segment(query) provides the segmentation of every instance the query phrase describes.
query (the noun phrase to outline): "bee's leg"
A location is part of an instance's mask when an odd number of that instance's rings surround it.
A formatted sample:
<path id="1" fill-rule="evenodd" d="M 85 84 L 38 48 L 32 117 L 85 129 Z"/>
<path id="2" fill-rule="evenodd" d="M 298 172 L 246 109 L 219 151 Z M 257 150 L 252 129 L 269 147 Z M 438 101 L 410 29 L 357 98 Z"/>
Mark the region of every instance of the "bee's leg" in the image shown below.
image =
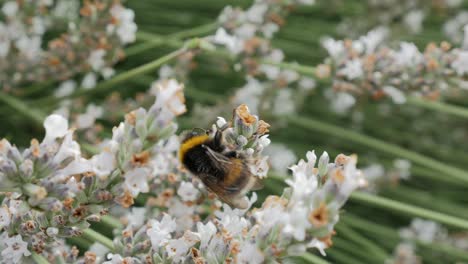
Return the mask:
<path id="1" fill-rule="evenodd" d="M 247 209 L 249 205 L 249 201 L 247 197 L 243 196 L 245 197 L 241 197 L 231 200 L 231 205 L 239 209 Z"/>
<path id="2" fill-rule="evenodd" d="M 235 151 L 231 151 L 224 153 L 225 156 L 233 158 L 239 158 L 239 156 L 237 152 Z"/>
<path id="3" fill-rule="evenodd" d="M 222 144 L 222 142 L 223 136 L 222 131 L 217 130 L 214 137 L 214 150 L 218 151 L 222 151 L 224 148 Z"/>

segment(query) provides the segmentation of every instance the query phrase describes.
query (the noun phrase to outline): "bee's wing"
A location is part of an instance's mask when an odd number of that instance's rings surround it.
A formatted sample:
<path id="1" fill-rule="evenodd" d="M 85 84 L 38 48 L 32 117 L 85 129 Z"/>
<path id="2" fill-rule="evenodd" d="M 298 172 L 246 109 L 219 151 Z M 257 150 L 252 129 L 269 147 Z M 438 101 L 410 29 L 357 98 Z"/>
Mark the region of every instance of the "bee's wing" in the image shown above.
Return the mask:
<path id="1" fill-rule="evenodd" d="M 244 198 L 237 195 L 241 190 L 237 187 L 231 186 L 225 186 L 223 180 L 215 177 L 213 175 L 205 174 L 201 174 L 200 178 L 204 184 L 209 190 L 217 195 L 219 199 L 228 204 L 232 207 L 243 209 L 247 208 L 248 202 Z"/>
<path id="2" fill-rule="evenodd" d="M 223 179 L 222 179 L 210 174 L 200 174 L 199 176 L 200 178 L 207 188 L 219 195 L 222 196 L 227 196 L 235 194 L 239 192 L 240 188 L 233 186 L 226 186 L 224 183 Z"/>
<path id="3" fill-rule="evenodd" d="M 209 156 L 212 161 L 211 164 L 219 170 L 225 172 L 227 172 L 232 164 L 232 161 L 227 157 L 218 152 L 217 152 L 206 146 L 205 148 L 207 151 L 208 156 Z"/>
<path id="4" fill-rule="evenodd" d="M 253 177 L 255 178 L 254 181 L 255 181 L 251 189 L 249 190 L 253 191 L 256 191 L 264 188 L 264 184 L 262 180 L 257 177 Z"/>
<path id="5" fill-rule="evenodd" d="M 205 150 L 206 149 L 209 156 L 215 161 L 225 164 L 229 164 L 231 162 L 228 157 L 227 157 L 220 153 L 213 150 L 209 147 L 205 146 Z"/>

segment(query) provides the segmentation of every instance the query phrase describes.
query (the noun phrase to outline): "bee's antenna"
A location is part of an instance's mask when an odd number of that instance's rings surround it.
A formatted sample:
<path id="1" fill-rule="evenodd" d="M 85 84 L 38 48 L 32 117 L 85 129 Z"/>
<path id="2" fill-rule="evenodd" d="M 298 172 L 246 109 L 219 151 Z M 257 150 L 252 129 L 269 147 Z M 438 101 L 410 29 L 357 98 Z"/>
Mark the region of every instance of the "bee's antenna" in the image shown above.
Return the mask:
<path id="1" fill-rule="evenodd" d="M 229 129 L 229 123 L 224 124 L 221 128 L 218 129 L 222 132 L 225 131 L 228 127 Z"/>

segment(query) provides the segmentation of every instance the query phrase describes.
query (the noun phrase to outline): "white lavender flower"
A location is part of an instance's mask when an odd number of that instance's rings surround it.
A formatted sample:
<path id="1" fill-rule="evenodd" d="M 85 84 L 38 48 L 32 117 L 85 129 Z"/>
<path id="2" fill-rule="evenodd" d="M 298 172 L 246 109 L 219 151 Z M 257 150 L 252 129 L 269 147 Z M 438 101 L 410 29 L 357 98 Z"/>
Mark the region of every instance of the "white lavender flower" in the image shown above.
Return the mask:
<path id="1" fill-rule="evenodd" d="M 199 192 L 194 186 L 192 183 L 183 181 L 180 186 L 177 192 L 177 193 L 181 198 L 184 201 L 194 201 L 198 198 Z"/>
<path id="2" fill-rule="evenodd" d="M 79 144 L 73 140 L 73 130 L 69 129 L 67 120 L 60 115 L 54 114 L 47 117 L 43 123 L 46 131 L 44 139 L 41 143 L 33 139 L 30 147 L 21 152 L 4 139 L 0 142 L 0 189 L 7 192 L 0 210 L 0 231 L 5 230 L 18 236 L 1 240 L 6 242 L 2 252 L 3 258 L 12 262 L 22 261 L 22 256 L 29 256 L 31 248 L 37 252 L 47 252 L 55 255 L 54 244 L 66 237 L 81 235 L 89 225 L 88 221 L 99 221 L 102 215 L 107 213 L 109 207 L 119 204 L 126 208 L 133 204 L 133 198 L 142 192 L 149 192 L 154 178 L 160 173 L 168 173 L 167 169 L 163 171 L 155 165 L 153 160 L 174 151 L 171 138 L 177 127 L 172 119 L 185 109 L 182 86 L 173 80 L 159 87 L 155 102 L 149 112 L 141 108 L 128 114 L 125 121 L 113 130 L 113 136 L 102 151 L 89 159 L 84 158 L 81 153 Z M 129 221 L 130 227 L 142 225 L 136 221 Z M 186 191 L 188 198 L 193 197 Z M 89 258 L 96 257 L 90 253 Z"/>
<path id="3" fill-rule="evenodd" d="M 8 234 L 6 232 L 1 235 L 2 239 L 1 242 L 3 250 L 1 251 L 1 255 L 5 263 L 19 263 L 23 256 L 28 256 L 32 254 L 27 247 L 27 242 L 23 241 L 21 235 L 11 236 L 13 237 L 8 237 Z"/>
<path id="4" fill-rule="evenodd" d="M 176 227 L 176 223 L 171 217 L 171 216 L 166 213 L 160 221 L 153 220 L 150 224 L 151 227 L 147 230 L 147 234 L 151 240 L 151 243 L 154 250 L 158 250 L 161 247 L 166 245 L 171 238 L 171 233 L 175 231 Z"/>
<path id="5" fill-rule="evenodd" d="M 136 38 L 137 25 L 134 22 L 134 17 L 135 15 L 133 10 L 125 8 L 121 5 L 115 5 L 111 8 L 110 12 L 117 21 L 117 25 L 109 25 L 107 29 L 108 33 L 116 32 L 120 39 L 123 44 L 126 44 L 134 42 Z"/>
<path id="6" fill-rule="evenodd" d="M 459 44 L 464 43 L 464 36 L 463 32 L 464 26 L 468 24 L 468 12 L 463 10 L 464 11 L 460 11 L 454 16 L 445 22 L 443 26 L 443 31 L 444 33 L 448 38 L 451 42 Z"/>
<path id="7" fill-rule="evenodd" d="M 437 223 L 429 220 L 425 220 L 417 218 L 412 220 L 410 227 L 400 229 L 400 235 L 403 239 L 410 240 L 418 240 L 427 243 L 431 243 L 437 241 L 444 241 L 447 237 L 447 230 Z"/>
<path id="8" fill-rule="evenodd" d="M 122 58 L 123 46 L 134 41 L 136 29 L 133 11 L 124 7 L 118 2 L 108 0 L 97 3 L 87 2 L 80 6 L 80 1 L 72 0 L 59 0 L 55 1 L 25 1 L 19 5 L 16 1 L 7 1 L 2 6 L 2 11 L 6 17 L 5 22 L 0 22 L 0 58 L 6 58 L 0 61 L 0 84 L 6 88 L 17 88 L 28 82 L 34 81 L 41 82 L 47 80 L 69 80 L 78 73 L 83 73 L 85 77 L 82 83 L 84 88 L 94 87 L 97 77 L 92 74 L 99 73 L 107 79 L 112 73 L 112 65 Z M 53 39 L 46 43 L 44 38 L 50 30 L 55 30 L 54 26 L 59 24 L 69 25 L 65 32 L 60 32 L 59 37 Z M 68 86 L 63 86 L 55 95 L 59 97 L 69 95 L 73 89 Z M 104 50 L 101 44 L 105 42 L 107 46 Z M 99 35 L 99 39 L 92 37 Z M 16 74 L 9 74 L 14 70 Z M 86 45 L 81 44 L 86 40 Z"/>
<path id="9" fill-rule="evenodd" d="M 356 40 L 339 41 L 328 38 L 323 41 L 324 48 L 328 51 L 330 57 L 325 60 L 325 64 L 318 67 L 317 76 L 321 78 L 329 78 L 328 74 L 322 74 L 324 68 L 332 71 L 332 85 L 333 95 L 329 92 L 328 96 L 334 101 L 339 101 L 335 98 L 347 98 L 351 96 L 369 96 L 377 100 L 383 97 L 388 97 L 398 104 L 406 103 L 406 95 L 418 96 L 430 99 L 438 99 L 442 94 L 447 94 L 453 89 L 457 89 L 456 84 L 462 84 L 468 72 L 466 65 L 466 51 L 456 48 L 452 49 L 447 42 L 442 42 L 439 47 L 432 43 L 428 45 L 424 52 L 420 52 L 414 43 L 401 42 L 396 50 L 382 44 L 384 32 L 372 31 Z M 339 112 L 346 111 L 347 107 L 341 106 L 352 106 L 351 99 L 348 104 L 338 103 L 332 103 L 333 108 Z"/>
<path id="10" fill-rule="evenodd" d="M 416 254 L 414 245 L 407 243 L 399 243 L 394 250 L 394 251 L 393 255 L 391 259 L 385 261 L 385 264 L 392 264 L 405 263 L 420 264 L 422 263 L 421 258 L 421 257 Z"/>
<path id="11" fill-rule="evenodd" d="M 297 158 L 293 151 L 287 148 L 284 144 L 271 144 L 265 149 L 265 153 L 269 156 L 269 161 L 271 168 L 277 172 L 282 174 L 286 174 L 289 166 L 297 161 Z"/>

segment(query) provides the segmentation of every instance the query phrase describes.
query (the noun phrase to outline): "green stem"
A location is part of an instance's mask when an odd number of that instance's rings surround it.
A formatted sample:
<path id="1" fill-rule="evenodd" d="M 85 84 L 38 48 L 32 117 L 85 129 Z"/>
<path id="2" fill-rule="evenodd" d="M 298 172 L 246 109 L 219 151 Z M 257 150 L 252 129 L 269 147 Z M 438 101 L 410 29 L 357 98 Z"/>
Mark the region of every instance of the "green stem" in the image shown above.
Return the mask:
<path id="1" fill-rule="evenodd" d="M 367 232 L 374 235 L 376 238 L 380 239 L 384 236 L 387 241 L 392 242 L 393 246 L 397 244 L 401 239 L 399 235 L 395 230 L 384 225 L 375 223 L 361 218 L 349 213 L 345 213 L 342 218 L 342 221 L 349 225 L 354 227 L 362 231 Z M 468 260 L 468 253 L 461 250 L 450 245 L 445 244 L 436 242 L 431 243 L 423 242 L 419 240 L 413 240 L 417 245 L 427 249 L 431 252 L 435 251 L 440 252 L 446 255 L 456 259 L 464 260 Z"/>
<path id="2" fill-rule="evenodd" d="M 388 258 L 388 255 L 386 251 L 364 237 L 357 232 L 356 232 L 351 228 L 343 224 L 339 224 L 335 227 L 338 234 L 343 235 L 349 239 L 357 243 L 358 244 L 360 244 L 368 249 L 370 253 L 374 254 L 377 257 L 383 262 Z"/>
<path id="3" fill-rule="evenodd" d="M 364 250 L 363 250 L 361 246 L 356 244 L 353 242 L 342 238 L 338 236 L 333 238 L 333 247 L 337 249 L 338 250 L 344 251 L 352 256 L 354 256 L 362 261 L 360 262 L 363 263 L 382 263 L 381 259 L 377 259 L 374 255 L 368 254 L 368 252 Z"/>
<path id="4" fill-rule="evenodd" d="M 32 252 L 31 257 L 34 261 L 35 263 L 40 264 L 50 264 L 48 260 L 44 257 L 42 255 L 35 253 L 37 252 Z"/>
<path id="5" fill-rule="evenodd" d="M 173 47 L 177 47 L 184 42 L 178 39 L 166 39 L 162 37 L 159 39 L 160 38 L 155 38 L 150 41 L 147 41 L 143 43 L 136 45 L 130 47 L 125 50 L 125 54 L 128 58 L 129 57 L 133 56 L 154 48 L 165 45 L 168 46 Z"/>
<path id="6" fill-rule="evenodd" d="M 416 164 L 432 169 L 445 174 L 459 180 L 462 184 L 468 184 L 468 173 L 458 168 L 450 166 L 436 160 L 389 143 L 364 135 L 355 132 L 351 130 L 339 127 L 310 118 L 295 116 L 284 117 L 290 123 L 311 130 L 313 130 L 343 139 L 352 141 L 380 151 L 386 153 L 410 160 Z"/>
<path id="7" fill-rule="evenodd" d="M 53 79 L 48 81 L 43 82 L 39 83 L 36 83 L 25 88 L 18 89 L 19 91 L 19 92 L 18 96 L 23 97 L 25 97 L 33 95 L 33 94 L 42 92 L 54 83 Z"/>
<path id="8" fill-rule="evenodd" d="M 340 220 L 347 224 L 351 226 L 375 235 L 375 236 L 380 238 L 384 237 L 390 240 L 396 240 L 392 242 L 392 248 L 400 239 L 398 233 L 394 229 L 384 226 L 386 225 L 377 224 L 368 220 L 365 220 L 351 213 L 344 213 L 340 219 Z"/>
<path id="9" fill-rule="evenodd" d="M 86 94 L 100 92 L 108 90 L 110 88 L 127 80 L 149 72 L 158 68 L 162 65 L 176 58 L 180 55 L 186 52 L 189 47 L 191 48 L 195 47 L 194 42 L 190 42 L 188 46 L 177 50 L 148 63 L 117 75 L 107 81 L 102 82 L 93 89 L 89 90 L 81 89 L 71 95 L 71 97 L 77 97 Z"/>
<path id="10" fill-rule="evenodd" d="M 382 195 L 389 197 L 397 197 L 400 201 L 416 205 L 429 207 L 433 210 L 439 211 L 439 212 L 452 214 L 457 217 L 464 219 L 468 219 L 468 210 L 462 206 L 453 201 L 451 201 L 446 197 L 442 198 L 442 196 L 438 199 L 434 199 L 432 198 L 439 196 L 435 193 L 431 192 L 426 192 L 413 188 L 411 188 L 401 185 L 396 188 L 387 188 L 383 191 Z M 432 201 L 429 203 L 426 201 Z"/>
<path id="11" fill-rule="evenodd" d="M 336 263 L 358 264 L 362 264 L 362 260 L 360 258 L 359 260 L 354 257 L 347 254 L 340 250 L 333 247 L 328 249 L 327 248 L 327 252 L 334 260 L 338 261 Z"/>
<path id="12" fill-rule="evenodd" d="M 408 215 L 412 217 L 416 216 L 436 221 L 454 227 L 468 230 L 468 221 L 463 219 L 458 218 L 453 216 L 429 210 L 415 206 L 399 202 L 393 200 L 362 192 L 353 192 L 350 197 L 351 200 L 362 203 L 372 206 L 378 207 L 389 210 L 402 213 Z"/>
<path id="13" fill-rule="evenodd" d="M 198 36 L 210 33 L 214 31 L 218 26 L 218 24 L 216 23 L 211 23 L 203 25 L 187 30 L 181 31 L 165 36 L 161 36 L 157 34 L 147 32 L 139 30 L 137 34 L 137 39 L 145 41 L 150 41 L 154 39 L 155 38 L 160 39 L 158 38 L 173 39 L 180 39 L 190 37 Z"/>
<path id="14" fill-rule="evenodd" d="M 69 237 L 68 239 L 67 237 L 67 242 L 80 248 L 84 249 L 88 249 L 91 245 L 94 242 L 89 241 L 86 239 L 82 237 Z"/>
<path id="15" fill-rule="evenodd" d="M 166 36 L 140 31 L 137 34 L 137 39 L 144 41 L 146 42 L 144 43 L 132 46 L 127 48 L 125 52 L 126 56 L 132 56 L 154 48 L 163 45 L 176 46 L 180 46 L 183 42 L 180 40 L 184 38 L 198 36 L 210 33 L 217 27 L 217 23 L 210 23 L 184 31 L 180 31 Z"/>
<path id="16" fill-rule="evenodd" d="M 83 231 L 83 237 L 91 241 L 96 241 L 100 243 L 105 246 L 112 251 L 114 251 L 114 245 L 111 239 L 93 230 L 88 228 Z"/>
<path id="17" fill-rule="evenodd" d="M 64 257 L 61 255 L 57 256 L 56 255 L 56 260 L 55 258 L 56 264 L 66 264 Z"/>
<path id="18" fill-rule="evenodd" d="M 468 120 L 468 110 L 462 107 L 456 106 L 441 102 L 435 101 L 424 100 L 424 99 L 412 96 L 408 96 L 410 97 L 407 97 L 407 103 L 424 108 L 437 111 L 448 114 L 463 118 L 467 118 Z"/>
<path id="19" fill-rule="evenodd" d="M 280 67 L 280 68 L 293 70 L 299 73 L 313 77 L 316 77 L 315 72 L 316 71 L 315 67 L 312 67 L 303 65 L 296 63 L 276 62 L 268 60 L 261 60 L 263 61 L 259 61 L 263 64 L 270 65 Z"/>
<path id="20" fill-rule="evenodd" d="M 306 254 L 301 255 L 301 258 L 309 263 L 320 264 L 329 264 L 329 262 L 328 262 L 322 258 L 313 254 L 309 253 L 304 253 Z"/>
<path id="21" fill-rule="evenodd" d="M 111 216 L 107 215 L 101 217 L 101 222 L 108 226 L 109 226 L 115 229 L 122 229 L 124 227 L 122 223 L 117 219 Z"/>
<path id="22" fill-rule="evenodd" d="M 79 89 L 75 92 L 64 98 L 71 97 L 76 97 L 81 96 L 87 94 L 93 94 L 105 91 L 123 82 L 149 72 L 158 68 L 162 65 L 176 58 L 180 55 L 186 52 L 187 50 L 192 49 L 198 46 L 200 41 L 196 37 L 186 42 L 183 47 L 179 49 L 148 63 L 119 74 L 108 80 L 102 82 L 97 85 L 92 89 L 88 90 L 84 89 Z"/>
<path id="23" fill-rule="evenodd" d="M 33 121 L 38 125 L 42 125 L 42 123 L 45 118 L 45 114 L 43 114 L 40 110 L 36 109 L 31 109 L 31 107 L 27 106 L 27 104 L 22 101 L 15 98 L 1 91 L 0 92 L 0 100 L 26 117 Z"/>
<path id="24" fill-rule="evenodd" d="M 447 177 L 441 177 L 439 172 L 422 167 L 418 166 L 412 166 L 411 169 L 411 173 L 412 177 L 414 176 L 417 178 L 423 178 L 427 179 L 431 181 L 437 181 L 441 183 L 459 186 L 459 182 L 455 179 Z"/>

